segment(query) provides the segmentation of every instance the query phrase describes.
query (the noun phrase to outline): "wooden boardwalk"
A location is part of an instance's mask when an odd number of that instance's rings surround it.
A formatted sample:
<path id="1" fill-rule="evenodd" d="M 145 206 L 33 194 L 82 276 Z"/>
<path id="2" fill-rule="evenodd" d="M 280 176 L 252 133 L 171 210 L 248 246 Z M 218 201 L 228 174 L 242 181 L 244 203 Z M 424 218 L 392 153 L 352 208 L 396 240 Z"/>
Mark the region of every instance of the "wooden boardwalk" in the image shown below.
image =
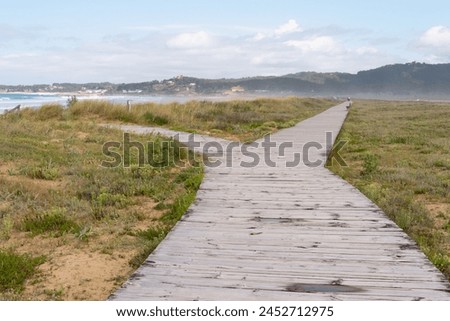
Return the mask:
<path id="1" fill-rule="evenodd" d="M 278 144 L 292 142 L 293 147 L 282 149 L 272 147 L 269 158 L 276 166 L 263 159 L 269 156 L 261 145 L 263 140 L 257 141 L 258 146 L 246 146 L 242 152 L 242 145 L 220 158 L 221 166 L 207 168 L 205 178 L 198 192 L 196 201 L 166 238 L 127 282 L 109 299 L 114 300 L 450 300 L 449 283 L 417 247 L 415 243 L 374 204 L 352 186 L 323 167 L 326 156 L 326 132 L 336 137 L 346 116 L 346 104 L 342 104 L 271 136 L 271 141 Z M 301 152 L 309 146 L 308 158 L 300 156 L 301 164 L 289 168 L 286 163 L 295 159 L 294 152 Z M 156 130 L 138 126 L 127 127 L 123 130 L 141 132 Z M 215 139 L 205 136 L 196 136 L 202 147 Z M 261 159 L 258 165 L 247 167 L 257 156 Z M 225 151 L 229 141 L 220 140 Z M 165 135 L 177 135 L 172 131 L 163 131 Z M 311 165 L 320 160 L 320 167 Z"/>

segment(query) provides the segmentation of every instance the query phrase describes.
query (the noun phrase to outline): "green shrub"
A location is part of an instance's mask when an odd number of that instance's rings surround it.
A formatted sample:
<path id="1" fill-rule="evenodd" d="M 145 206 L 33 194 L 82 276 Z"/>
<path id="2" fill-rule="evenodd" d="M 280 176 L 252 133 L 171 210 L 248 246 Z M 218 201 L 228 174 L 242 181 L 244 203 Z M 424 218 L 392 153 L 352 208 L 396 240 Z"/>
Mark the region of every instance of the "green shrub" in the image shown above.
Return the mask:
<path id="1" fill-rule="evenodd" d="M 161 126 L 165 125 L 169 123 L 169 121 L 166 117 L 158 115 L 156 115 L 150 112 L 146 112 L 144 115 L 144 119 L 145 119 L 147 123 L 151 124 L 155 124 L 159 126 Z"/>
<path id="2" fill-rule="evenodd" d="M 376 155 L 372 154 L 366 154 L 364 158 L 363 159 L 363 168 L 362 175 L 367 175 L 367 176 L 371 175 L 377 171 L 378 169 L 379 161 L 378 163 L 378 158 Z"/>
<path id="3" fill-rule="evenodd" d="M 175 222 L 179 220 L 187 210 L 192 203 L 194 202 L 196 193 L 194 192 L 186 192 L 176 198 L 170 208 L 170 210 L 161 217 L 161 220 L 166 221 L 175 221 Z"/>
<path id="4" fill-rule="evenodd" d="M 20 170 L 20 174 L 27 176 L 33 179 L 54 180 L 56 180 L 59 176 L 59 171 L 55 168 L 50 167 L 46 166 L 26 166 Z"/>
<path id="5" fill-rule="evenodd" d="M 14 225 L 13 219 L 12 218 L 10 214 L 6 214 L 5 216 L 2 216 L 0 211 L 0 240 L 7 240 L 10 238 Z"/>
<path id="6" fill-rule="evenodd" d="M 141 231 L 137 234 L 141 237 L 147 240 L 152 241 L 156 239 L 162 240 L 165 236 L 167 233 L 167 228 L 158 226 L 154 227 L 149 227 L 147 230 Z"/>
<path id="7" fill-rule="evenodd" d="M 63 120 L 63 114 L 64 108 L 60 105 L 55 104 L 52 104 L 48 105 L 44 105 L 36 110 L 36 119 L 38 120 L 45 121 L 51 119 Z"/>
<path id="8" fill-rule="evenodd" d="M 99 195 L 98 195 L 95 201 L 96 205 L 100 207 L 110 206 L 114 206 L 118 208 L 124 208 L 132 203 L 131 199 L 124 195 L 120 194 L 111 194 L 106 192 Z"/>
<path id="9" fill-rule="evenodd" d="M 138 235 L 144 243 L 144 247 L 129 261 L 129 265 L 136 269 L 142 265 L 142 264 L 147 258 L 154 250 L 165 237 L 170 229 L 168 226 L 153 226 L 155 227 L 150 227 L 146 230 L 138 232 Z"/>
<path id="10" fill-rule="evenodd" d="M 45 262 L 45 257 L 42 256 L 33 258 L 28 255 L 21 255 L 10 252 L 0 251 L 0 292 L 9 291 L 18 292 L 22 291 L 25 281 L 35 273 L 36 267 Z"/>
<path id="11" fill-rule="evenodd" d="M 51 210 L 40 214 L 36 214 L 26 217 L 23 222 L 23 229 L 35 235 L 40 234 L 50 233 L 56 237 L 62 236 L 63 234 L 70 233 L 75 233 L 79 232 L 80 228 L 78 224 L 72 220 L 67 217 L 64 209 L 60 208 L 55 208 Z"/>

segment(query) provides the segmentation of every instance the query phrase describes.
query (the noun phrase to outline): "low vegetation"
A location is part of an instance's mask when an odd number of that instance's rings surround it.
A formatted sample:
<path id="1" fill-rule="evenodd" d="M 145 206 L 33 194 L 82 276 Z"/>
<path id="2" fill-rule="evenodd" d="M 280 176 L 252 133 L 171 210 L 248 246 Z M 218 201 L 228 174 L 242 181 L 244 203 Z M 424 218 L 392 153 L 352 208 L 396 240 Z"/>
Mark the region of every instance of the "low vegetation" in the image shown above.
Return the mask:
<path id="1" fill-rule="evenodd" d="M 22 292 L 25 281 L 36 272 L 36 267 L 45 261 L 45 257 L 36 257 L 34 258 L 27 255 L 22 255 L 4 251 L 0 251 L 0 292 Z"/>
<path id="2" fill-rule="evenodd" d="M 131 149 L 130 167 L 103 168 L 99 164 L 108 157 L 102 155 L 102 145 L 109 141 L 122 142 L 123 132 L 98 126 L 97 121 L 73 116 L 70 111 L 59 106 L 45 106 L 39 110 L 25 109 L 20 113 L 0 116 L 0 299 L 104 299 L 127 278 L 130 274 L 155 247 L 186 210 L 191 203 L 202 179 L 203 172 L 197 156 L 187 151 L 177 155 L 178 163 L 168 162 L 165 167 L 138 166 L 138 150 Z M 142 143 L 168 141 L 174 146 L 178 143 L 159 136 L 145 135 L 131 135 L 131 139 Z M 153 152 L 156 158 L 161 157 L 162 149 L 155 148 Z M 169 159 L 173 158 L 176 149 L 169 148 Z"/>
<path id="3" fill-rule="evenodd" d="M 130 139 L 141 142 L 147 155 L 148 142 L 153 142 L 156 147 L 153 152 L 156 162 L 139 166 L 140 155 L 137 148 L 131 149 L 129 166 L 107 167 L 100 166 L 108 157 L 102 154 L 102 145 L 107 142 L 122 142 L 124 137 L 121 131 L 103 127 L 98 123 L 125 122 L 166 127 L 193 132 L 199 132 L 233 139 L 250 140 L 284 127 L 288 127 L 331 106 L 333 102 L 317 99 L 286 98 L 282 99 L 260 99 L 253 101 L 175 103 L 167 105 L 151 104 L 136 104 L 129 111 L 127 106 L 100 101 L 70 100 L 68 109 L 57 105 L 46 105 L 39 109 L 24 109 L 19 113 L 0 116 L 0 299 L 89 300 L 104 299 L 131 274 L 155 248 L 192 203 L 203 177 L 200 157 L 184 149 L 178 153 L 179 143 L 160 136 L 146 135 L 131 135 Z M 169 148 L 161 147 L 163 142 L 169 141 Z"/>
<path id="4" fill-rule="evenodd" d="M 166 127 L 244 141 L 252 140 L 282 128 L 288 127 L 333 105 L 330 100 L 287 98 L 224 102 L 191 102 L 184 104 L 135 104 L 129 112 L 126 106 L 99 101 L 75 101 L 66 109 L 56 105 L 49 105 L 37 110 L 26 109 L 18 113 L 0 117 L 0 299 L 104 299 L 132 273 L 167 234 L 193 201 L 204 174 L 197 155 L 187 152 L 177 156 L 183 163 L 165 162 L 168 166 L 138 166 L 139 156 L 136 149 L 132 149 L 130 167 L 100 167 L 106 156 L 102 154 L 102 145 L 109 141 L 123 141 L 123 132 L 102 127 L 98 123 L 123 122 Z M 349 167 L 332 166 L 333 170 L 358 188 L 378 205 L 415 240 L 430 259 L 446 276 L 450 277 L 450 150 L 448 135 L 450 118 L 450 105 L 437 103 L 356 101 L 338 138 L 349 142 L 341 153 Z M 157 146 L 168 138 L 150 135 L 131 135 L 131 139 L 142 142 L 145 147 L 150 140 Z M 156 148 L 156 157 L 165 158 L 165 150 Z M 178 148 L 169 148 L 171 159 Z"/>
<path id="5" fill-rule="evenodd" d="M 450 279 L 450 142 L 449 137 L 450 105 L 446 104 L 419 102 L 401 102 L 357 101 L 352 108 L 338 140 L 349 141 L 341 154 L 349 167 L 333 166 L 333 170 L 358 188 L 367 196 L 382 208 L 384 212 L 412 237 L 435 265 Z"/>
<path id="6" fill-rule="evenodd" d="M 233 140 L 252 141 L 274 131 L 284 128 L 291 127 L 301 120 L 308 118 L 332 106 L 334 102 L 329 100 L 308 98 L 298 98 L 292 97 L 275 99 L 263 98 L 254 100 L 221 102 L 203 101 L 191 101 L 184 104 L 175 103 L 167 104 L 146 103 L 133 105 L 130 112 L 124 105 L 95 101 L 79 101 L 71 105 L 70 110 L 71 115 L 83 118 L 89 116 L 99 117 L 104 120 L 126 122 L 152 126 L 162 126 L 182 131 L 208 134 L 214 136 L 219 136 Z"/>

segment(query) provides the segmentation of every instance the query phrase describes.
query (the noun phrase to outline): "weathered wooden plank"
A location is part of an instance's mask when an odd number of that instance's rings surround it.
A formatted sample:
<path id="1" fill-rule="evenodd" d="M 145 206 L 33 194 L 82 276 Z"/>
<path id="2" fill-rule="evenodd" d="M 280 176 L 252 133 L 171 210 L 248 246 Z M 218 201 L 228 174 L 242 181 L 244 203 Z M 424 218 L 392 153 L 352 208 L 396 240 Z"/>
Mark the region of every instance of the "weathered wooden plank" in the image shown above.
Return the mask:
<path id="1" fill-rule="evenodd" d="M 244 277 L 242 274 L 231 271 L 219 271 L 221 272 L 203 270 L 197 271 L 191 269 L 187 277 L 193 279 L 218 279 L 238 281 L 245 280 L 251 282 L 275 283 L 275 285 L 291 283 L 294 278 L 308 284 L 331 284 L 337 281 L 335 277 L 327 276 L 305 275 L 307 274 L 298 275 L 298 273 L 290 275 L 271 274 L 247 273 Z M 429 280 L 420 282 L 416 280 L 402 280 L 402 281 L 378 278 L 379 279 L 372 279 L 352 277 L 339 280 L 339 283 L 359 287 L 368 286 L 376 288 L 378 287 L 385 288 L 391 287 L 409 289 L 413 288 L 422 289 L 439 289 L 445 291 L 449 288 L 440 282 Z M 164 266 L 155 266 L 152 270 L 152 276 L 167 277 L 186 277 L 185 272 L 179 269 L 168 269 Z"/>
<path id="2" fill-rule="evenodd" d="M 214 255 L 222 255 L 223 251 L 233 253 L 234 255 L 245 254 L 251 256 L 251 253 L 262 255 L 272 256 L 279 254 L 300 255 L 304 258 L 308 258 L 312 259 L 316 258 L 323 259 L 331 258 L 335 259 L 340 258 L 343 260 L 354 260 L 359 261 L 368 260 L 389 261 L 393 260 L 400 261 L 407 260 L 414 261 L 418 259 L 423 259 L 423 254 L 416 251 L 403 251 L 400 255 L 395 247 L 390 250 L 367 249 L 365 252 L 350 250 L 346 247 L 324 248 L 314 247 L 314 243 L 306 244 L 303 246 L 290 247 L 282 246 L 261 246 L 255 247 L 236 245 L 221 244 L 220 246 L 209 245 L 208 241 L 205 246 L 201 243 L 194 243 L 189 246 L 182 247 L 180 243 L 173 241 L 171 245 L 160 248 L 169 253 L 180 251 L 192 253 L 200 252 L 209 253 L 214 253 Z"/>
<path id="3" fill-rule="evenodd" d="M 208 256 L 218 256 L 224 259 L 230 259 L 237 257 L 259 258 L 264 255 L 274 260 L 289 258 L 297 262 L 310 261 L 317 261 L 329 263 L 342 261 L 346 264 L 356 262 L 360 263 L 364 262 L 369 264 L 371 261 L 375 264 L 379 263 L 396 264 L 400 262 L 416 264 L 417 259 L 424 258 L 420 255 L 387 256 L 385 252 L 377 254 L 344 253 L 340 253 L 332 251 L 313 251 L 309 249 L 296 249 L 296 251 L 272 251 L 266 248 L 257 250 L 240 248 L 236 249 L 224 249 L 208 248 L 210 249 L 191 247 L 186 249 L 174 247 L 171 248 L 165 247 L 164 250 L 168 255 L 175 256 L 184 256 L 187 249 L 191 255 Z"/>
<path id="4" fill-rule="evenodd" d="M 189 286 L 182 284 L 173 285 L 168 282 L 161 286 L 157 283 L 141 286 L 136 283 L 130 284 L 140 290 L 140 300 L 173 300 L 173 297 L 181 298 L 178 300 L 198 300 L 207 301 L 220 300 L 231 301 L 246 300 L 250 297 L 255 301 L 315 301 L 338 300 L 430 300 L 430 292 L 425 293 L 428 296 L 412 296 L 411 293 L 402 293 L 402 296 L 397 293 L 392 294 L 388 291 L 377 294 L 373 294 L 365 292 L 347 293 L 303 293 L 283 291 L 273 291 L 261 289 L 254 289 L 236 288 L 231 286 L 223 287 L 201 286 Z M 128 300 L 136 300 L 135 296 L 119 291 L 113 299 Z M 445 295 L 439 294 L 436 299 L 445 299 Z"/>
<path id="5" fill-rule="evenodd" d="M 146 279 L 142 279 L 141 285 L 150 287 L 156 283 L 162 283 L 175 286 L 182 284 L 183 286 L 192 287 L 219 288 L 225 288 L 246 289 L 262 291 L 273 291 L 288 292 L 287 288 L 292 284 L 292 280 L 272 280 L 267 278 L 259 280 L 244 279 L 196 278 L 172 275 L 169 279 L 165 276 L 160 276 L 154 275 L 151 280 Z M 446 298 L 446 289 L 437 289 L 420 288 L 412 286 L 408 288 L 397 287 L 394 283 L 380 285 L 382 284 L 360 284 L 359 286 L 352 282 L 339 281 L 345 286 L 353 287 L 356 289 L 346 294 L 348 294 L 352 292 L 357 295 L 370 296 L 368 297 L 387 296 L 393 298 L 400 296 L 404 297 L 408 296 L 410 291 L 414 289 L 416 296 L 425 298 L 431 295 L 437 297 Z M 330 283 L 311 282 L 306 284 L 310 285 L 323 286 L 330 285 Z M 306 292 L 296 292 L 300 295 Z M 298 283 L 305 283 L 300 279 Z"/>
<path id="6" fill-rule="evenodd" d="M 345 280 L 364 280 L 368 282 L 378 282 L 382 281 L 389 282 L 395 282 L 401 284 L 405 282 L 436 283 L 444 284 L 438 275 L 433 275 L 429 278 L 424 277 L 427 275 L 407 275 L 393 276 L 392 274 L 364 273 L 357 272 L 355 273 L 348 273 L 341 271 L 330 271 L 292 270 L 286 270 L 281 272 L 275 269 L 267 269 L 248 267 L 240 267 L 240 268 L 225 266 L 218 266 L 213 269 L 209 266 L 199 265 L 194 264 L 186 265 L 167 263 L 150 263 L 146 265 L 151 267 L 150 272 L 162 270 L 169 271 L 179 271 L 184 275 L 188 275 L 198 273 L 207 273 L 213 271 L 218 275 L 222 275 L 225 273 L 233 273 L 241 275 L 241 277 L 254 276 L 259 276 L 264 278 L 282 275 L 290 279 L 294 282 L 299 279 L 308 279 L 327 280 L 331 278 L 334 280 L 341 278 Z M 146 274 L 136 273 L 139 278 L 146 277 Z"/>

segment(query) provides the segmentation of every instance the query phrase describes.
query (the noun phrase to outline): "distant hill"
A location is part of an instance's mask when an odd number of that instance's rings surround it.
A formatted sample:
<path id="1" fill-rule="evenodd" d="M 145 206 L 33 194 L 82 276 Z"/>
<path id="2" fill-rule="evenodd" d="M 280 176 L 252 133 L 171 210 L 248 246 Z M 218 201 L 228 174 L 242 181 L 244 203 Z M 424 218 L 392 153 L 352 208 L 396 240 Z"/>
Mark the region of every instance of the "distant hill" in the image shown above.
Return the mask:
<path id="1" fill-rule="evenodd" d="M 0 91 L 37 92 L 68 92 L 110 94 L 157 95 L 187 95 L 191 96 L 216 94 L 296 94 L 312 96 L 353 96 L 377 98 L 445 99 L 450 99 L 450 64 L 429 64 L 414 62 L 410 63 L 389 65 L 374 69 L 359 72 L 355 74 L 337 72 L 333 73 L 301 72 L 282 76 L 262 77 L 252 77 L 233 79 L 208 79 L 180 76 L 161 81 L 154 80 L 149 82 L 121 84 L 101 83 L 76 84 L 60 83 L 49 85 L 17 86 L 0 86 Z"/>
<path id="2" fill-rule="evenodd" d="M 446 97 L 450 97 L 450 64 L 439 64 L 435 65 L 419 63 L 409 63 L 407 64 L 400 64 L 390 65 L 371 70 L 358 72 L 355 76 L 353 82 L 353 89 L 359 92 L 378 93 L 406 96 L 421 96 L 434 98 Z"/>
<path id="3" fill-rule="evenodd" d="M 361 71 L 356 74 L 344 73 L 329 73 L 303 72 L 272 78 L 261 79 L 251 78 L 239 81 L 239 85 L 250 90 L 270 88 L 274 91 L 291 91 L 305 94 L 330 95 L 343 95 L 398 98 L 419 98 L 450 99 L 450 64 L 429 64 L 412 62 L 414 63 L 389 65 L 366 71 Z"/>

